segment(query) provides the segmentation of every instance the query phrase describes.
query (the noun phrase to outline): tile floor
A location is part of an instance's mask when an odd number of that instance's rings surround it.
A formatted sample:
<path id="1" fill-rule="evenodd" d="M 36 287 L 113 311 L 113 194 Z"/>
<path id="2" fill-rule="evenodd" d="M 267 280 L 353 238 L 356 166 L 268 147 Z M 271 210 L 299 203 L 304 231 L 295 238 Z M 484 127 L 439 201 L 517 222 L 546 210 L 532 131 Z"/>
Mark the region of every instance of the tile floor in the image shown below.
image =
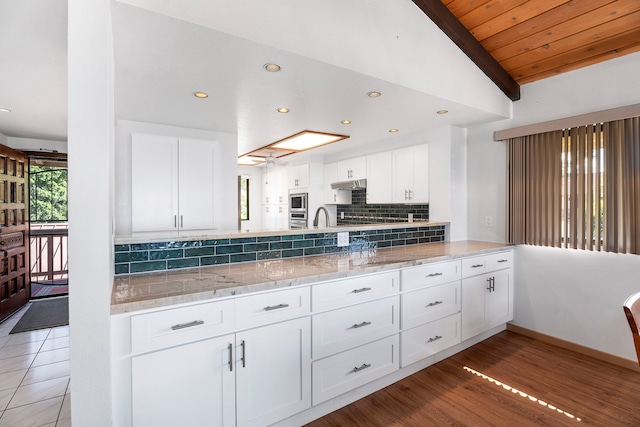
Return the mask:
<path id="1" fill-rule="evenodd" d="M 69 326 L 64 326 L 9 335 L 10 331 L 27 309 L 28 304 L 0 325 L 0 427 L 67 427 L 71 426 L 70 411 Z"/>

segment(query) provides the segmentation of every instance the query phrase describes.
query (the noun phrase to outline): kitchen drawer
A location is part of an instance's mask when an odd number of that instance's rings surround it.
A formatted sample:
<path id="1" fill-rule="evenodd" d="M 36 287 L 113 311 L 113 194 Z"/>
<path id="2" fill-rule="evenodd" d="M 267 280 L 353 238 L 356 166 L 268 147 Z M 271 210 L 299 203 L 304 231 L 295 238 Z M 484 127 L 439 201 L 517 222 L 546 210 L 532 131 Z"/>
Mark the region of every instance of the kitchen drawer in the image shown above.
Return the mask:
<path id="1" fill-rule="evenodd" d="M 394 335 L 315 362 L 312 366 L 312 395 L 313 405 L 317 405 L 330 399 L 373 381 L 397 370 L 399 366 L 399 343 L 398 334 Z"/>
<path id="2" fill-rule="evenodd" d="M 399 331 L 399 296 L 386 298 L 313 315 L 312 320 L 312 350 L 313 358 L 317 359 L 391 335 Z"/>
<path id="3" fill-rule="evenodd" d="M 310 294 L 309 287 L 301 287 L 280 291 L 275 291 L 243 297 L 236 298 L 236 329 L 243 329 L 286 320 L 297 317 L 306 315 L 310 313 Z"/>
<path id="4" fill-rule="evenodd" d="M 513 251 L 503 251 L 501 252 L 488 254 L 481 256 L 462 259 L 462 274 L 463 278 L 470 277 L 488 272 L 513 267 Z"/>
<path id="5" fill-rule="evenodd" d="M 404 367 L 444 350 L 461 342 L 461 315 L 458 313 L 448 317 L 408 330 L 401 332 L 401 366 Z"/>
<path id="6" fill-rule="evenodd" d="M 449 261 L 451 262 L 438 263 L 403 269 L 401 275 L 402 291 L 411 290 L 426 287 L 458 280 L 461 278 L 461 261 Z"/>
<path id="7" fill-rule="evenodd" d="M 402 310 L 401 325 L 402 329 L 408 329 L 460 312 L 460 279 L 458 281 L 437 285 L 427 288 L 407 293 L 401 295 Z"/>
<path id="8" fill-rule="evenodd" d="M 360 276 L 346 279 L 327 282 L 312 286 L 311 294 L 312 298 L 312 308 L 314 312 L 333 309 L 348 305 L 355 304 L 374 299 L 393 295 L 398 293 L 400 280 L 398 271 L 392 271 L 372 275 Z"/>
<path id="9" fill-rule="evenodd" d="M 131 316 L 131 337 L 132 353 L 138 353 L 178 345 L 231 332 L 235 329 L 234 300 L 225 300 L 208 303 L 194 305 Z"/>

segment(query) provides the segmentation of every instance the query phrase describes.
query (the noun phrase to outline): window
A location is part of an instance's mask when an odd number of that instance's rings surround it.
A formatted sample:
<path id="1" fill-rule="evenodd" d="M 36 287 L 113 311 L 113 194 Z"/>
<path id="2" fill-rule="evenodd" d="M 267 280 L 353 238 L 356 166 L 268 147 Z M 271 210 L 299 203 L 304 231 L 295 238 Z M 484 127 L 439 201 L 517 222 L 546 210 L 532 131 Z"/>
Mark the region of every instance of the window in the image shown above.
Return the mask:
<path id="1" fill-rule="evenodd" d="M 67 167 L 46 165 L 43 166 L 31 165 L 29 173 L 30 209 L 30 221 L 35 222 L 54 222 L 67 221 Z"/>
<path id="2" fill-rule="evenodd" d="M 508 170 L 509 174 L 507 235 L 510 243 L 640 254 L 640 118 L 627 119 L 514 138 L 509 140 Z"/>
<path id="3" fill-rule="evenodd" d="M 250 182 L 249 178 L 245 177 L 239 176 L 239 210 L 240 220 L 249 220 L 249 192 Z"/>

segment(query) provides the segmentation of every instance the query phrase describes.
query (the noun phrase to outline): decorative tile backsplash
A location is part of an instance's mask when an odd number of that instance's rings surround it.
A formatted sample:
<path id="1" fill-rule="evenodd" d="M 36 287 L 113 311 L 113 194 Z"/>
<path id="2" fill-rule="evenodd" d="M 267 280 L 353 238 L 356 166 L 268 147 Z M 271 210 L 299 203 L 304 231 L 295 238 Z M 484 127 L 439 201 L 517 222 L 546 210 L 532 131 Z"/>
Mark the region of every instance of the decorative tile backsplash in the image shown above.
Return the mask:
<path id="1" fill-rule="evenodd" d="M 346 225 L 397 222 L 407 222 L 409 213 L 413 214 L 413 220 L 417 222 L 429 220 L 429 204 L 412 205 L 398 204 L 366 204 L 366 189 L 352 190 L 352 204 L 348 205 L 337 205 L 337 225 Z"/>
<path id="2" fill-rule="evenodd" d="M 133 244 L 115 244 L 115 274 L 119 275 L 214 265 L 326 254 L 355 251 L 359 250 L 445 241 L 446 226 L 442 225 L 355 231 L 349 232 L 350 245 L 343 247 L 337 247 L 337 232 L 317 233 L 303 233 L 292 235 L 278 235 L 255 237 L 209 240 L 171 241 Z"/>

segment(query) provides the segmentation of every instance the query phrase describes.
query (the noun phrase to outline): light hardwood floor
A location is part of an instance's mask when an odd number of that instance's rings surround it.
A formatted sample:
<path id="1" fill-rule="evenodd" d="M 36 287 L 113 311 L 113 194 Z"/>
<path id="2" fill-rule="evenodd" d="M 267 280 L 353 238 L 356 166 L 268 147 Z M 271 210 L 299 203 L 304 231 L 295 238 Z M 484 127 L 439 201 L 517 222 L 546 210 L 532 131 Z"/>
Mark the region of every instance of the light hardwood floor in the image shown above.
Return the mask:
<path id="1" fill-rule="evenodd" d="M 640 373 L 567 350 L 509 331 L 505 331 L 472 347 L 352 404 L 311 423 L 306 427 L 368 426 L 426 427 L 431 426 L 601 426 L 605 427 L 640 426 Z"/>

